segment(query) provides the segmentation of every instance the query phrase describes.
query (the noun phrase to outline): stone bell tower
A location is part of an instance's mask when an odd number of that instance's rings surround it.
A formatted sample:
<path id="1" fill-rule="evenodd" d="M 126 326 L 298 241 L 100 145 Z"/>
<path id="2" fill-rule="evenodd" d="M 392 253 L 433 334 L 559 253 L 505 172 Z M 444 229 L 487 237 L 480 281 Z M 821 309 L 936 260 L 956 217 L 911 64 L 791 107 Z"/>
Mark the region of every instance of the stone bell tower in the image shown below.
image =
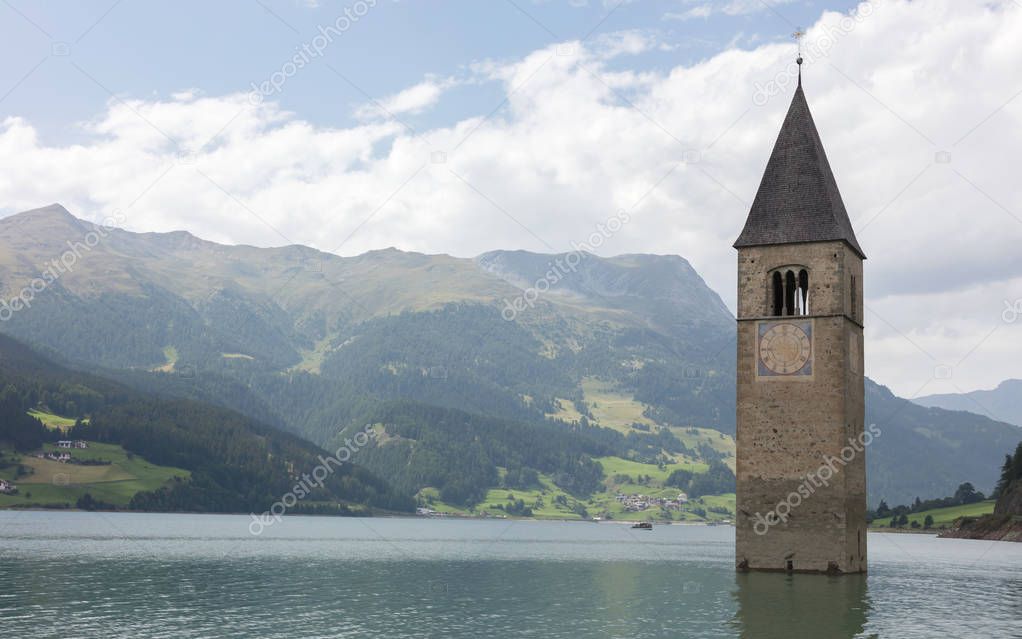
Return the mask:
<path id="1" fill-rule="evenodd" d="M 865 447 L 872 435 L 864 431 L 864 405 L 862 277 L 864 254 L 855 236 L 802 89 L 800 78 L 741 235 L 734 245 L 738 250 L 737 445 L 737 496 L 736 563 L 738 570 L 850 573 L 867 571 Z"/>

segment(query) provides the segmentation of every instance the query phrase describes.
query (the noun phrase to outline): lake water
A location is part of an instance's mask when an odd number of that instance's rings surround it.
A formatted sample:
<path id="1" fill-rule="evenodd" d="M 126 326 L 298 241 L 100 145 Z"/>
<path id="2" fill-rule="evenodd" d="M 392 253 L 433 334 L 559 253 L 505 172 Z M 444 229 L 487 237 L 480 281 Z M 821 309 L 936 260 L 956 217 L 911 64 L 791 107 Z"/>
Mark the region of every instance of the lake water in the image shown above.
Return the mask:
<path id="1" fill-rule="evenodd" d="M 1022 544 L 942 539 L 922 535 L 869 534 L 870 570 L 868 577 L 765 574 L 736 575 L 733 570 L 733 528 L 665 525 L 646 533 L 616 524 L 482 520 L 366 519 L 289 517 L 254 537 L 248 531 L 250 517 L 111 513 L 4 511 L 0 513 L 0 637 L 466 637 L 625 637 L 823 637 L 1022 637 Z"/>

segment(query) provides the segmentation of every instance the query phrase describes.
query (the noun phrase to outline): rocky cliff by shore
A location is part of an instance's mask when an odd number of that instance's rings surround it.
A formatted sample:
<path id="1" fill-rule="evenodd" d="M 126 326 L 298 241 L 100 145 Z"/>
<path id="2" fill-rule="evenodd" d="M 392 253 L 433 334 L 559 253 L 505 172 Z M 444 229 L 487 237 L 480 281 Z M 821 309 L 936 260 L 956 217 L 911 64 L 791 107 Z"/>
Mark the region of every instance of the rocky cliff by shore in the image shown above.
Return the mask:
<path id="1" fill-rule="evenodd" d="M 980 517 L 964 517 L 957 520 L 952 528 L 941 533 L 938 537 L 1010 541 L 1022 542 L 1022 479 L 1014 481 L 1004 490 L 996 503 L 994 513 Z"/>

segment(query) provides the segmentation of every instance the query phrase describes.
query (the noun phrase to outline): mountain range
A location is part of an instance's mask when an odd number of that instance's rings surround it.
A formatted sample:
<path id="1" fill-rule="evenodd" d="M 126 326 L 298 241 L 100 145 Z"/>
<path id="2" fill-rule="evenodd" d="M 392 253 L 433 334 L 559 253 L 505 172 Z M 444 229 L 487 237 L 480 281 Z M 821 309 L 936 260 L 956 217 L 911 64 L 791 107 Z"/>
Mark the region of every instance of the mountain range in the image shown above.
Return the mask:
<path id="1" fill-rule="evenodd" d="M 954 410 L 968 411 L 987 416 L 993 419 L 1013 424 L 1022 427 L 1022 379 L 1009 379 L 998 385 L 995 389 L 958 393 L 929 395 L 912 399 L 915 403 L 929 407 L 936 407 Z"/>
<path id="2" fill-rule="evenodd" d="M 386 249 L 345 258 L 301 246 L 266 248 L 217 245 L 184 232 L 140 233 L 91 225 L 55 205 L 0 219 L 0 289 L 10 313 L 0 310 L 0 330 L 64 362 L 148 393 L 218 404 L 330 449 L 364 424 L 384 424 L 385 438 L 356 460 L 409 495 L 421 497 L 434 489 L 452 503 L 471 506 L 514 473 L 536 472 L 581 499 L 612 484 L 591 462 L 606 457 L 668 470 L 674 465 L 702 472 L 715 463 L 734 467 L 735 318 L 689 263 L 679 256 L 628 255 L 606 258 L 584 253 L 545 255 L 521 251 L 495 251 L 470 259 Z M 1003 454 L 1017 444 L 1018 428 L 971 412 L 920 407 L 867 380 L 867 421 L 884 429 L 868 456 L 870 504 L 949 494 L 964 480 L 992 488 Z M 72 265 L 46 277 L 47 264 L 62 260 Z M 554 456 L 536 443 L 558 441 Z M 38 292 L 24 293 L 36 277 Z"/>

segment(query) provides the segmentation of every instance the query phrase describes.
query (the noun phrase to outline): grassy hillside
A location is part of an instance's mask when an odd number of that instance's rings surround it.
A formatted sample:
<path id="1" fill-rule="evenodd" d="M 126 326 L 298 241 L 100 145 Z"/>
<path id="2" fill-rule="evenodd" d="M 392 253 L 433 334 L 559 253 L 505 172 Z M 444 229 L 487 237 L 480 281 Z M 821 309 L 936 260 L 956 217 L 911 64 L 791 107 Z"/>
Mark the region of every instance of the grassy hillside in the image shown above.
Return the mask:
<path id="1" fill-rule="evenodd" d="M 28 411 L 28 414 L 39 420 L 48 428 L 65 431 L 75 425 L 75 418 L 64 417 L 38 408 L 34 408 Z"/>
<path id="2" fill-rule="evenodd" d="M 672 464 L 661 467 L 653 464 L 641 463 L 617 457 L 602 457 L 595 460 L 602 464 L 605 472 L 608 476 L 626 475 L 635 478 L 642 476 L 649 477 L 655 482 L 662 483 L 673 470 L 680 469 L 688 470 L 695 473 L 702 473 L 708 471 L 708 465 L 704 463 L 682 463 Z"/>
<path id="3" fill-rule="evenodd" d="M 969 504 L 929 510 L 907 514 L 908 522 L 907 527 L 911 527 L 912 522 L 918 522 L 920 531 L 927 516 L 933 516 L 933 528 L 943 528 L 948 527 L 956 520 L 961 517 L 976 517 L 993 513 L 995 500 L 988 500 Z M 891 517 L 875 519 L 869 526 L 875 528 L 889 528 Z"/>
<path id="4" fill-rule="evenodd" d="M 657 506 L 638 511 L 628 511 L 615 495 L 623 494 L 674 499 L 679 495 L 679 489 L 662 486 L 662 481 L 655 480 L 642 484 L 637 483 L 639 476 L 651 476 L 659 471 L 655 465 L 626 463 L 614 467 L 619 472 L 608 477 L 602 484 L 600 490 L 587 497 L 580 498 L 560 488 L 550 476 L 540 473 L 538 484 L 529 488 L 490 488 L 480 503 L 470 508 L 444 502 L 434 488 L 425 488 L 418 493 L 417 497 L 421 504 L 438 512 L 467 516 L 514 517 L 523 515 L 513 510 L 514 503 L 520 500 L 529 510 L 528 516 L 540 519 L 558 519 L 579 520 L 584 518 L 623 521 L 674 521 L 694 523 L 734 520 L 735 494 L 729 493 L 693 499 L 679 509 L 664 510 Z M 625 471 L 632 472 L 631 481 L 618 481 L 614 477 Z M 610 457 L 600 461 L 611 461 Z"/>
<path id="5" fill-rule="evenodd" d="M 581 386 L 583 393 L 583 399 L 595 421 L 603 426 L 626 432 L 630 430 L 634 424 L 649 426 L 655 426 L 656 422 L 646 417 L 644 413 L 647 407 L 640 402 L 636 401 L 632 393 L 620 388 L 615 382 L 604 380 L 594 377 L 588 377 L 581 380 Z"/>
<path id="6" fill-rule="evenodd" d="M 459 511 L 484 509 L 509 488 L 535 500 L 552 486 L 551 499 L 562 493 L 572 498 L 555 510 L 577 512 L 578 503 L 588 509 L 615 511 L 608 499 L 618 493 L 677 497 L 679 492 L 691 490 L 704 494 L 726 493 L 734 491 L 734 474 L 719 459 L 704 463 L 665 428 L 655 433 L 633 430 L 627 433 L 594 425 L 567 424 L 554 420 L 538 423 L 493 418 L 469 412 L 409 402 L 395 402 L 367 413 L 360 421 L 375 424 L 379 432 L 376 442 L 359 453 L 358 463 L 389 479 L 397 489 L 420 496 L 427 494 Z M 341 433 L 335 443 L 348 438 L 348 430 Z M 672 473 L 678 473 L 671 487 L 666 485 Z"/>
<path id="7" fill-rule="evenodd" d="M 79 498 L 88 492 L 96 500 L 126 508 L 135 494 L 141 491 L 155 491 L 177 478 L 188 479 L 191 473 L 182 469 L 155 465 L 117 445 L 91 442 L 88 449 L 74 449 L 71 454 L 75 459 L 109 461 L 110 465 L 79 465 L 38 458 L 31 454 L 5 450 L 1 453 L 4 465 L 0 470 L 0 477 L 10 481 L 18 486 L 19 492 L 15 495 L 0 494 L 0 507 L 35 505 L 73 507 Z M 42 446 L 43 451 L 64 451 L 51 444 Z M 25 472 L 19 475 L 19 465 Z"/>

